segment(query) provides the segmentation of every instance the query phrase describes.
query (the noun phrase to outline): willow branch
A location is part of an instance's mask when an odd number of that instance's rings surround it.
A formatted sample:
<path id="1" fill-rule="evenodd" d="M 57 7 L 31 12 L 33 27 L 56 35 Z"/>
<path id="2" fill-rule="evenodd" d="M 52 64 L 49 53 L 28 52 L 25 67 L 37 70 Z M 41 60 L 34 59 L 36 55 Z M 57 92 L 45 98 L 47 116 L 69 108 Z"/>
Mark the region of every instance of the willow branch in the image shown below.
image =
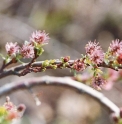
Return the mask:
<path id="1" fill-rule="evenodd" d="M 0 87 L 0 97 L 4 95 L 9 94 L 15 91 L 25 89 L 29 89 L 36 86 L 47 86 L 51 85 L 56 86 L 63 86 L 75 89 L 76 90 L 80 93 L 84 93 L 88 95 L 99 102 L 102 105 L 107 109 L 110 113 L 113 112 L 117 115 L 119 115 L 120 110 L 119 109 L 116 105 L 107 98 L 101 93 L 84 84 L 74 80 L 72 78 L 68 77 L 56 77 L 46 76 L 42 76 L 44 77 L 34 78 L 33 78 L 26 80 L 18 82 L 8 83 L 10 84 L 5 84 L 4 86 Z"/>

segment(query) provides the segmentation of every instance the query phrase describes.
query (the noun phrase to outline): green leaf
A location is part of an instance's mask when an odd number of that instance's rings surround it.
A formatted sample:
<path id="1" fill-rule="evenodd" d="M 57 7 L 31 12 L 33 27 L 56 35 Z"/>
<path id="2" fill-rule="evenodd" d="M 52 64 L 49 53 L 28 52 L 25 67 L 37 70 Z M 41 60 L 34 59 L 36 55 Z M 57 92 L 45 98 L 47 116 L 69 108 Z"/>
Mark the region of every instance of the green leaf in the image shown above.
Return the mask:
<path id="1" fill-rule="evenodd" d="M 103 72 L 102 73 L 101 69 L 96 69 L 96 73 L 98 73 L 102 74 Z"/>
<path id="2" fill-rule="evenodd" d="M 26 64 L 20 60 L 20 59 L 23 57 L 19 54 L 16 55 L 16 60 L 22 64 Z"/>
<path id="3" fill-rule="evenodd" d="M 40 56 L 44 51 L 44 49 L 42 48 L 36 48 L 37 50 L 37 55 Z"/>
<path id="4" fill-rule="evenodd" d="M 5 63 L 8 63 L 12 60 L 10 56 L 6 56 L 5 61 Z"/>
<path id="5" fill-rule="evenodd" d="M 72 69 L 69 71 L 74 73 L 74 77 L 75 76 L 77 75 L 76 70 Z"/>
<path id="6" fill-rule="evenodd" d="M 0 56 L 3 57 L 1 58 L 5 60 L 5 56 L 4 58 L 3 54 L 0 53 Z"/>

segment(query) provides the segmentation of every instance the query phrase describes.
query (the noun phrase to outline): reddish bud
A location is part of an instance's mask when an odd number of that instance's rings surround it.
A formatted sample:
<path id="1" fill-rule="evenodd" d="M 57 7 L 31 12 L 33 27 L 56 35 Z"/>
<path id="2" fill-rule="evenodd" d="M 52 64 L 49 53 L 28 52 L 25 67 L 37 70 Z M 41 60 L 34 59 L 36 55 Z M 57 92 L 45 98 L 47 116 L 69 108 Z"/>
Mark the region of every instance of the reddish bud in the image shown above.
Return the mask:
<path id="1" fill-rule="evenodd" d="M 71 59 L 69 58 L 71 57 L 67 56 L 65 57 L 64 58 L 64 62 L 67 62 Z"/>
<path id="2" fill-rule="evenodd" d="M 122 108 L 120 108 L 120 116 L 122 119 Z"/>
<path id="3" fill-rule="evenodd" d="M 115 114 L 116 113 L 112 113 L 111 116 L 112 120 L 116 123 L 118 123 L 119 119 L 118 118 Z"/>
<path id="4" fill-rule="evenodd" d="M 20 104 L 17 108 L 18 116 L 20 119 L 22 117 L 25 111 L 26 107 L 24 104 Z"/>
<path id="5" fill-rule="evenodd" d="M 83 60 L 76 60 L 74 63 L 73 68 L 78 71 L 83 71 L 85 68 L 85 64 Z"/>
<path id="6" fill-rule="evenodd" d="M 20 112 L 25 110 L 26 108 L 27 107 L 23 104 L 20 104 L 17 108 L 18 111 Z"/>
<path id="7" fill-rule="evenodd" d="M 121 52 L 117 58 L 117 62 L 120 64 L 122 64 L 122 54 Z"/>

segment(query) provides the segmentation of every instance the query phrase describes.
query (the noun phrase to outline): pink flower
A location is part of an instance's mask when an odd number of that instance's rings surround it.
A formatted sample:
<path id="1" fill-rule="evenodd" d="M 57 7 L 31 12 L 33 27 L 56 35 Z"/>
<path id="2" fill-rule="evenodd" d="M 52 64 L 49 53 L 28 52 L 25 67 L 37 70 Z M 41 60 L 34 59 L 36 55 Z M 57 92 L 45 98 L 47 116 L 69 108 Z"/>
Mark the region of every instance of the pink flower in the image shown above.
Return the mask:
<path id="1" fill-rule="evenodd" d="M 102 63 L 104 60 L 104 55 L 103 51 L 99 50 L 96 50 L 90 55 L 89 56 L 93 63 L 98 64 Z"/>
<path id="2" fill-rule="evenodd" d="M 16 106 L 11 102 L 9 101 L 3 104 L 5 105 L 3 105 L 6 109 L 8 111 L 12 111 L 12 110 L 16 111 L 17 110 Z"/>
<path id="3" fill-rule="evenodd" d="M 18 117 L 17 112 L 17 107 L 11 102 L 9 97 L 6 97 L 6 101 L 3 106 L 4 108 L 5 106 L 6 111 L 7 109 L 8 114 L 6 118 L 8 120 L 12 120 Z"/>
<path id="4" fill-rule="evenodd" d="M 100 90 L 102 89 L 100 88 L 104 88 L 102 87 L 106 84 L 106 80 L 102 79 L 104 78 L 98 77 L 94 77 L 92 81 L 92 85 L 95 89 Z"/>
<path id="5" fill-rule="evenodd" d="M 95 64 L 99 64 L 103 62 L 104 60 L 104 52 L 102 50 L 101 46 L 99 46 L 99 43 L 93 42 L 90 41 L 90 43 L 89 41 L 85 48 L 86 50 L 86 52 L 90 60 Z"/>
<path id="6" fill-rule="evenodd" d="M 76 60 L 74 63 L 73 68 L 78 71 L 83 71 L 86 67 L 86 66 L 83 60 Z"/>
<path id="7" fill-rule="evenodd" d="M 91 54 L 95 51 L 98 50 L 102 50 L 100 46 L 97 45 L 99 45 L 99 41 L 98 43 L 89 41 L 87 45 L 86 43 L 86 48 L 85 46 L 86 52 L 87 54 Z"/>
<path id="8" fill-rule="evenodd" d="M 14 55 L 15 56 L 18 52 L 19 54 L 19 51 L 20 47 L 16 44 L 18 43 L 14 43 L 10 42 L 11 43 L 7 43 L 5 46 L 6 50 L 9 56 L 10 54 L 10 56 Z"/>
<path id="9" fill-rule="evenodd" d="M 122 42 L 120 41 L 119 40 L 119 39 L 114 40 L 116 41 L 113 40 L 109 47 L 109 51 L 114 55 L 118 55 L 121 51 L 122 54 Z"/>
<path id="10" fill-rule="evenodd" d="M 28 44 L 24 44 L 21 49 L 21 55 L 25 58 L 34 58 L 34 54 L 35 56 L 34 51 L 34 46 L 31 46 L 33 45 L 26 43 Z"/>
<path id="11" fill-rule="evenodd" d="M 8 120 L 13 121 L 11 120 L 15 119 L 13 120 L 21 118 L 26 108 L 24 104 L 20 104 L 18 107 L 11 102 L 9 97 L 6 97 L 6 101 L 3 106 L 7 111 L 6 120 Z"/>
<path id="12" fill-rule="evenodd" d="M 20 104 L 17 108 L 18 116 L 20 119 L 22 117 L 25 111 L 26 107 L 24 104 Z"/>
<path id="13" fill-rule="evenodd" d="M 50 39 L 48 35 L 48 34 L 45 33 L 45 31 L 35 31 L 37 32 L 33 32 L 31 38 L 30 36 L 30 41 L 33 42 L 35 42 L 41 45 L 42 44 L 48 43 L 46 42 Z"/>

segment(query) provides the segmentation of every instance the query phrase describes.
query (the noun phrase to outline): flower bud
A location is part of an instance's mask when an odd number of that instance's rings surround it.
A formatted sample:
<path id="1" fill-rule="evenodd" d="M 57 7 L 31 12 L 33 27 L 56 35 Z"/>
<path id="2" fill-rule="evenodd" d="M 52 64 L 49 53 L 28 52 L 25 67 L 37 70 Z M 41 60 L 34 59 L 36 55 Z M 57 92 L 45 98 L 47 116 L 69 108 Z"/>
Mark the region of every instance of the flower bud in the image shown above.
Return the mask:
<path id="1" fill-rule="evenodd" d="M 120 108 L 120 118 L 122 118 L 122 108 Z"/>
<path id="2" fill-rule="evenodd" d="M 68 62 L 70 60 L 70 56 L 66 56 L 65 58 L 64 56 L 64 62 Z"/>
<path id="3" fill-rule="evenodd" d="M 119 121 L 118 117 L 114 114 L 116 113 L 112 113 L 111 116 L 112 120 L 116 123 L 120 122 Z"/>

